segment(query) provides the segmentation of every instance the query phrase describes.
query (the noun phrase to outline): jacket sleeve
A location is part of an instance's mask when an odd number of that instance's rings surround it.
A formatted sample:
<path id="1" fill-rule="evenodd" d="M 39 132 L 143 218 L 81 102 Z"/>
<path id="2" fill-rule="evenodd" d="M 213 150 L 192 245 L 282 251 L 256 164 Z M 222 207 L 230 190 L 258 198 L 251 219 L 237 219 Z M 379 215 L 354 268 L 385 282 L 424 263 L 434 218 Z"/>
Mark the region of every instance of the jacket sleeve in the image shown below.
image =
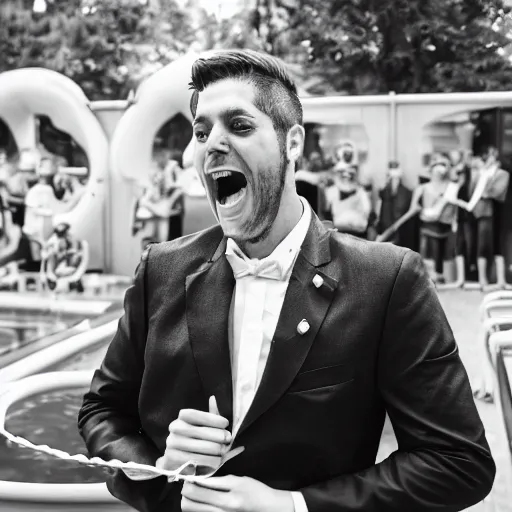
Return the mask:
<path id="1" fill-rule="evenodd" d="M 301 489 L 310 512 L 372 512 L 403 511 L 426 512 L 434 510 L 441 512 L 460 511 L 481 501 L 491 491 L 496 469 L 485 436 L 484 428 L 477 411 L 467 375 L 458 353 L 458 348 L 434 287 L 418 254 L 408 250 L 404 257 L 390 296 L 378 357 L 378 387 L 394 429 L 399 448 L 384 461 L 357 473 L 344 475 Z"/>
<path id="2" fill-rule="evenodd" d="M 142 431 L 138 411 L 138 400 L 144 368 L 144 354 L 148 325 L 146 302 L 146 270 L 150 248 L 144 252 L 138 267 L 132 286 L 127 290 L 124 301 L 124 316 L 120 319 L 117 332 L 110 344 L 105 357 L 99 369 L 95 372 L 89 391 L 85 394 L 82 406 L 78 416 L 78 427 L 90 454 L 107 460 L 118 459 L 125 462 L 132 461 L 145 464 L 154 465 L 160 454 L 154 444 Z M 128 479 L 122 471 L 116 470 L 107 480 L 107 485 L 111 493 L 118 498 L 141 511 L 155 510 L 168 493 L 170 486 L 164 477 L 159 477 L 149 481 L 135 481 Z"/>

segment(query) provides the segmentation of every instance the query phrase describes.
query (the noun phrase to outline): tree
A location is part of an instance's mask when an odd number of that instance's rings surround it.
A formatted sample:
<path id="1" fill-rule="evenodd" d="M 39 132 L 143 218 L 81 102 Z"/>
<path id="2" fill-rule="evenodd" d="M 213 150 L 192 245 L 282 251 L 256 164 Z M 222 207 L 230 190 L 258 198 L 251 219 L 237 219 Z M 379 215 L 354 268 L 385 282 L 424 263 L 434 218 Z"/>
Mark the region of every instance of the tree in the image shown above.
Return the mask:
<path id="1" fill-rule="evenodd" d="M 69 77 L 79 84 L 90 99 L 117 99 L 126 97 L 129 91 L 143 78 L 186 52 L 194 37 L 187 16 L 173 0 L 167 0 L 155 9 L 154 5 L 136 0 L 110 0 L 106 2 L 98 0 L 47 0 L 49 10 L 43 15 L 33 14 L 30 3 L 25 7 L 15 0 L 2 0 L 0 11 L 0 71 L 24 67 L 38 66 L 55 70 Z"/>
<path id="2" fill-rule="evenodd" d="M 310 75 L 319 76 L 314 92 L 320 93 L 327 89 L 352 94 L 384 93 L 392 91 L 399 93 L 498 90 L 508 89 L 512 75 L 511 63 L 504 58 L 505 48 L 509 43 L 508 35 L 496 29 L 500 22 L 510 17 L 501 0 L 332 0 L 328 2 L 320 0 L 283 0 L 276 3 L 287 11 L 289 27 L 293 27 L 293 42 L 295 47 L 302 45 L 307 56 L 305 65 Z"/>

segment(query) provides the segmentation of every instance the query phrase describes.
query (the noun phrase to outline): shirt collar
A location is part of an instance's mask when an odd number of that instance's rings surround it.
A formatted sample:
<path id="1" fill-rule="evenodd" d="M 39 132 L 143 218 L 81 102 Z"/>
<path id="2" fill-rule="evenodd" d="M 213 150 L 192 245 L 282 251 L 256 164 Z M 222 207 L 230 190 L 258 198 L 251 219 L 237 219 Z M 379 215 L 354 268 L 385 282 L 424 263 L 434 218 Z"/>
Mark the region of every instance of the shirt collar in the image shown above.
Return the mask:
<path id="1" fill-rule="evenodd" d="M 258 261 L 272 260 L 277 260 L 280 264 L 283 271 L 284 275 L 289 276 L 299 252 L 308 232 L 312 217 L 310 204 L 302 197 L 299 197 L 303 206 L 303 212 L 298 222 L 290 232 L 280 243 L 269 256 Z M 236 252 L 245 260 L 254 262 L 259 260 L 256 258 L 251 259 L 246 256 L 233 239 L 229 238 L 227 240 L 226 253 L 231 252 Z"/>

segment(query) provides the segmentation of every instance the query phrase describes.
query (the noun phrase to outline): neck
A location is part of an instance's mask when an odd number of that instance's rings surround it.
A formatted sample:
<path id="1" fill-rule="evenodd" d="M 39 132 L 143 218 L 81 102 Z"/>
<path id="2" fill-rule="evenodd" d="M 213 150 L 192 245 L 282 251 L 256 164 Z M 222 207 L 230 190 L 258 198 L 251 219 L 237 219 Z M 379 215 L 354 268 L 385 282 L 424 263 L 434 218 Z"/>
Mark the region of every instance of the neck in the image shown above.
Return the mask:
<path id="1" fill-rule="evenodd" d="M 303 213 L 303 205 L 298 195 L 294 189 L 289 195 L 284 190 L 283 195 L 278 213 L 270 231 L 268 235 L 265 239 L 253 244 L 250 243 L 244 244 L 243 250 L 249 258 L 256 258 L 261 259 L 266 257 L 271 254 L 274 250 L 286 237 L 298 223 Z"/>

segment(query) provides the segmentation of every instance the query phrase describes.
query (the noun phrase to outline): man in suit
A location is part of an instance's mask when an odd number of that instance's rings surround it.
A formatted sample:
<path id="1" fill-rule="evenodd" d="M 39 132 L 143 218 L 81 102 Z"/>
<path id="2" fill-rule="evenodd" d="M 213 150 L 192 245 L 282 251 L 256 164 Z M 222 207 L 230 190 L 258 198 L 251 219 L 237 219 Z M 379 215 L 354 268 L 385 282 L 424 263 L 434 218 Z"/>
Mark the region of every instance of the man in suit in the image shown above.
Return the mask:
<path id="1" fill-rule="evenodd" d="M 484 499 L 493 485 L 495 467 L 454 337 L 419 255 L 401 247 L 364 241 L 326 228 L 296 192 L 293 169 L 303 150 L 302 108 L 294 86 L 280 61 L 255 51 L 224 51 L 195 63 L 192 70 L 195 164 L 220 225 L 171 242 L 152 245 L 144 252 L 132 286 L 126 293 L 124 315 L 100 369 L 96 371 L 79 415 L 79 427 L 91 455 L 176 469 L 189 459 L 208 467 L 218 467 L 227 452 L 244 446 L 244 451 L 222 465 L 216 475 L 199 482 L 169 483 L 164 476 L 137 482 L 118 469 L 107 483 L 113 495 L 142 511 L 245 512 L 459 511 Z M 386 410 L 393 425 L 400 448 L 382 463 L 375 463 Z"/>
<path id="2" fill-rule="evenodd" d="M 398 161 L 390 161 L 388 167 L 386 185 L 379 191 L 380 207 L 379 219 L 377 229 L 378 233 L 381 234 L 399 219 L 406 214 L 410 206 L 412 195 L 412 191 L 404 186 L 402 182 L 403 172 Z M 400 227 L 388 241 L 400 246 L 412 248 L 411 223 L 409 222 L 404 226 Z"/>

